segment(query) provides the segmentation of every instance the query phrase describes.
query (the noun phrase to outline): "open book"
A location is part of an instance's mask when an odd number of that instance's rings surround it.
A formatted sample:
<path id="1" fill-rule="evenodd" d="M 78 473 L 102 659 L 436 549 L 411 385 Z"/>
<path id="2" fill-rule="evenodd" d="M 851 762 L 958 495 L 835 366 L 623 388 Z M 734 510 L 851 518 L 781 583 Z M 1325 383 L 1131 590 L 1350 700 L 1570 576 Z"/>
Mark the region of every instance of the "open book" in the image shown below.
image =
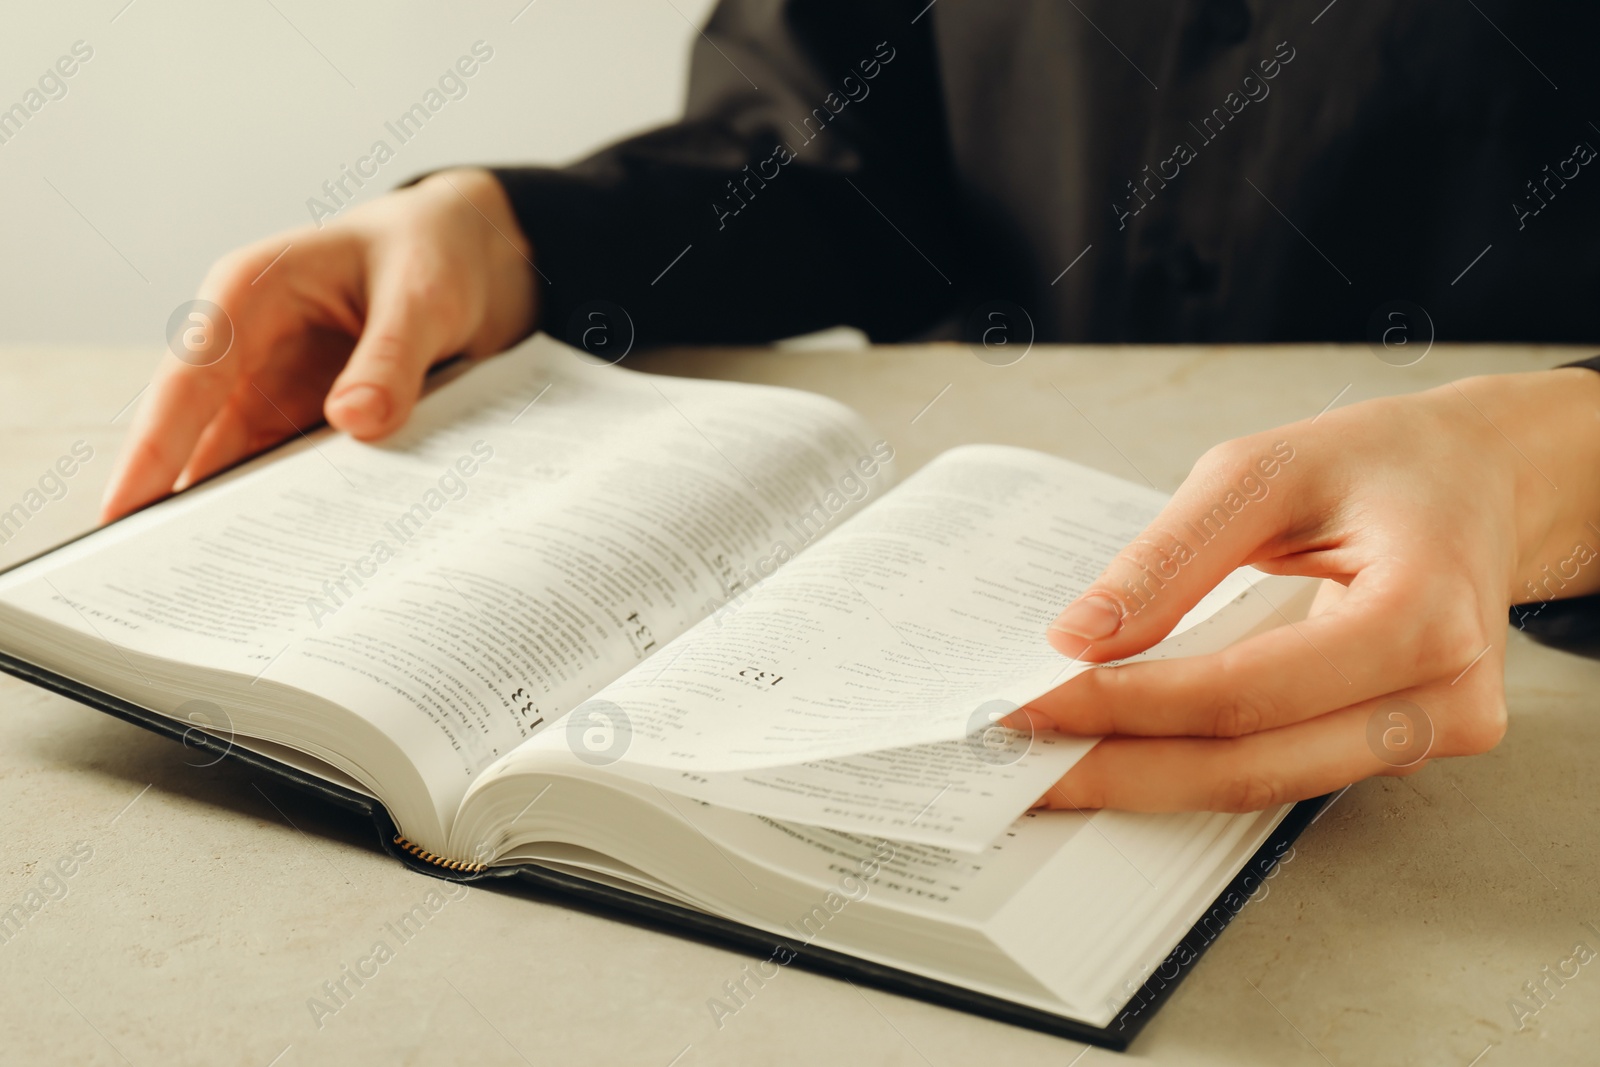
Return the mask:
<path id="1" fill-rule="evenodd" d="M 375 446 L 323 430 L 0 575 L 0 666 L 111 711 L 190 733 L 384 812 L 391 845 L 417 867 L 462 880 L 529 871 L 745 932 L 743 942 L 860 963 L 870 979 L 1078 1036 L 1108 1025 L 1248 864 L 1270 847 L 1288 809 L 1246 814 L 1028 813 L 1093 741 L 1007 730 L 995 720 L 1084 670 L 1046 645 L 1046 624 L 1162 506 L 1161 494 L 1041 453 L 993 445 L 955 448 L 899 483 L 892 446 L 836 401 L 786 389 L 635 374 L 539 339 L 460 375 L 426 396 L 403 432 Z M 1150 657 L 1208 652 L 1304 612 L 1305 583 L 1242 571 L 1217 588 Z"/>

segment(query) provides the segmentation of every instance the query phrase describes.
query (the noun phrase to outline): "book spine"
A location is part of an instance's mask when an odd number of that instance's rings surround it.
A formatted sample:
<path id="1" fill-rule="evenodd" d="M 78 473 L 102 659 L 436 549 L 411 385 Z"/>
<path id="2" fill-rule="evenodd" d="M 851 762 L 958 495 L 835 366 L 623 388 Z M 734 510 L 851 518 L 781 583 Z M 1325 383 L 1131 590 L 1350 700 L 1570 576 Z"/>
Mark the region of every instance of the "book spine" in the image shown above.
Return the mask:
<path id="1" fill-rule="evenodd" d="M 488 865 L 484 863 L 473 863 L 448 859 L 434 854 L 409 841 L 396 832 L 392 837 L 392 843 L 405 852 L 416 858 L 433 865 L 451 871 L 473 873 L 483 872 Z"/>

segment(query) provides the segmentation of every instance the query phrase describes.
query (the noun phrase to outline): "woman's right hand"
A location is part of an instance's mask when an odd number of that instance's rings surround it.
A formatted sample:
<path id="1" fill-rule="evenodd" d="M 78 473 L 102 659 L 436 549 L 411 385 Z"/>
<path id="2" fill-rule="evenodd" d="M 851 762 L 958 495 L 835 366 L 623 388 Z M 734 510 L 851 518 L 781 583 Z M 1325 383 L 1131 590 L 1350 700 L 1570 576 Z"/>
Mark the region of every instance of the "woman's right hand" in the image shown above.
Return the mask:
<path id="1" fill-rule="evenodd" d="M 325 418 L 335 427 L 363 440 L 379 439 L 400 427 L 410 415 L 431 364 L 460 352 L 475 358 L 504 350 L 531 332 L 536 316 L 533 252 L 498 181 L 485 169 L 460 169 L 439 173 L 359 207 L 319 228 L 308 226 L 251 244 L 222 258 L 208 272 L 198 296 L 222 309 L 228 320 L 186 333 L 185 357 L 164 355 L 120 457 L 102 505 L 101 521 L 113 520 Z"/>

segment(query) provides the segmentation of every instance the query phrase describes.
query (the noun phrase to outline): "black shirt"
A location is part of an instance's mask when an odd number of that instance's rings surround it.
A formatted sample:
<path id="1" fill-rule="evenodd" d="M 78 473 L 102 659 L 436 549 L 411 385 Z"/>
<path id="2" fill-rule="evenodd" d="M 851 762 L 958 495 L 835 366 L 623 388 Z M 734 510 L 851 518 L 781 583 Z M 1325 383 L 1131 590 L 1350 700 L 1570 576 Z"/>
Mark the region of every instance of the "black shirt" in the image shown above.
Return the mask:
<path id="1" fill-rule="evenodd" d="M 992 299 L 1024 308 L 1041 342 L 1359 341 L 1384 328 L 1383 308 L 1400 299 L 1422 308 L 1440 340 L 1593 341 L 1599 332 L 1592 309 L 1600 271 L 1600 111 L 1594 55 L 1600 8 L 1489 0 L 1428 4 L 1357 0 L 1131 2 L 1106 0 L 723 0 L 695 44 L 685 118 L 563 169 L 500 168 L 542 274 L 543 326 L 560 337 L 588 303 L 600 299 L 625 309 L 640 342 L 760 341 L 847 322 L 883 342 L 946 333 Z"/>
<path id="2" fill-rule="evenodd" d="M 1600 283 L 1599 7 L 1485 0 L 1401 4 L 1398 0 L 1178 0 L 722 0 L 695 43 L 685 119 L 613 146 L 568 169 L 497 168 L 538 262 L 542 328 L 577 343 L 592 335 L 627 344 L 759 342 L 848 322 L 880 342 L 983 331 L 997 308 L 1045 342 L 1237 342 L 1378 340 L 1398 322 L 1446 341 L 1590 342 L 1600 333 L 1594 310 Z M 1600 645 L 1600 597 L 1515 608 L 1516 625 L 1568 647 Z"/>

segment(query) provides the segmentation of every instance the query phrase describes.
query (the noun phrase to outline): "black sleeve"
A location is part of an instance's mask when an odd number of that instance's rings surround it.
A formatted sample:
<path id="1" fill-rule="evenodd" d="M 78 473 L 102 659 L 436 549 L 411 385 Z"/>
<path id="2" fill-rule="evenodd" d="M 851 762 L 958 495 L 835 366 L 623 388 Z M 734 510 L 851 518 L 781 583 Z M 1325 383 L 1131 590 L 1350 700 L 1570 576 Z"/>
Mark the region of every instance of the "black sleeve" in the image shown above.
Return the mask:
<path id="1" fill-rule="evenodd" d="M 601 299 L 625 308 L 640 342 L 760 342 L 842 323 L 859 326 L 877 341 L 904 339 L 940 320 L 957 299 L 959 253 L 950 160 L 929 17 L 917 17 L 920 4 L 884 0 L 722 0 L 694 45 L 685 119 L 622 142 L 568 168 L 495 168 L 534 250 L 540 279 L 541 327 L 561 338 L 586 304 Z"/>
<path id="2" fill-rule="evenodd" d="M 1600 659 L 1600 595 L 1589 595 L 1567 599 L 1545 601 L 1513 606 L 1510 613 L 1512 625 L 1544 644 Z M 1600 355 L 1562 365 L 1566 367 L 1584 367 L 1600 373 Z"/>

